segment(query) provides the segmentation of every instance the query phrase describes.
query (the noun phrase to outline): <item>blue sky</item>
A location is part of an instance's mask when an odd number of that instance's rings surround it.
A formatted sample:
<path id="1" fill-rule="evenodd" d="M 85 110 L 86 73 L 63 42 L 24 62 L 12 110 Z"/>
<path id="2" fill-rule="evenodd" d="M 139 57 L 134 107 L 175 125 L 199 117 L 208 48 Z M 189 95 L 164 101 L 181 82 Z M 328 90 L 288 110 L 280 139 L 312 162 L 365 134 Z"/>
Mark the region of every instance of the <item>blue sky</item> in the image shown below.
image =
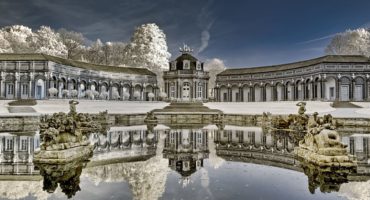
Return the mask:
<path id="1" fill-rule="evenodd" d="M 128 42 L 136 26 L 145 23 L 157 23 L 165 33 L 170 51 L 174 58 L 179 54 L 178 49 L 184 42 L 195 50 L 195 54 L 202 60 L 216 58 L 223 59 L 228 67 L 241 67 L 271 65 L 307 59 L 324 55 L 324 50 L 332 35 L 346 30 L 362 27 L 370 27 L 370 0 L 254 0 L 135 0 L 106 0 L 102 1 L 64 0 L 55 1 L 49 0 L 0 0 L 0 26 L 19 24 L 25 25 L 35 29 L 42 25 L 47 25 L 55 29 L 64 28 L 81 32 L 90 40 L 95 40 L 99 38 L 103 41 L 119 41 Z"/>

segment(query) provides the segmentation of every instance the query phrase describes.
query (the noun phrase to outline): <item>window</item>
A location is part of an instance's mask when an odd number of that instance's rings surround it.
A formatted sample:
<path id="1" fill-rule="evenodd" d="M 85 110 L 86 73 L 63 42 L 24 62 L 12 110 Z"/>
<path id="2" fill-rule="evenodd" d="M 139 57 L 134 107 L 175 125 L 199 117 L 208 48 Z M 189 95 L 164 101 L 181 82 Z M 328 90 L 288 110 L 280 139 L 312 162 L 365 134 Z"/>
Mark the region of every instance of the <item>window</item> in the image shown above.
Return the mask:
<path id="1" fill-rule="evenodd" d="M 186 60 L 184 60 L 183 63 L 184 65 L 183 69 L 185 70 L 190 69 L 190 61 Z"/>
<path id="2" fill-rule="evenodd" d="M 28 85 L 27 84 L 23 84 L 22 87 L 22 95 L 27 95 L 28 93 Z"/>
<path id="3" fill-rule="evenodd" d="M 7 94 L 9 95 L 13 95 L 14 93 L 14 85 L 12 84 L 8 84 L 7 87 Z"/>
<path id="4" fill-rule="evenodd" d="M 171 83 L 170 88 L 170 97 L 175 98 L 175 84 L 173 83 Z"/>
<path id="5" fill-rule="evenodd" d="M 7 138 L 6 140 L 6 144 L 5 149 L 6 151 L 10 151 L 13 150 L 13 139 Z"/>
<path id="6" fill-rule="evenodd" d="M 197 94 L 197 98 L 202 98 L 202 90 L 203 88 L 201 83 L 198 84 Z"/>
<path id="7" fill-rule="evenodd" d="M 196 68 L 197 70 L 201 70 L 201 64 L 199 63 L 197 63 L 197 67 Z"/>
<path id="8" fill-rule="evenodd" d="M 22 151 L 26 151 L 27 149 L 28 144 L 28 140 L 26 139 L 22 139 L 21 142 L 21 149 Z"/>

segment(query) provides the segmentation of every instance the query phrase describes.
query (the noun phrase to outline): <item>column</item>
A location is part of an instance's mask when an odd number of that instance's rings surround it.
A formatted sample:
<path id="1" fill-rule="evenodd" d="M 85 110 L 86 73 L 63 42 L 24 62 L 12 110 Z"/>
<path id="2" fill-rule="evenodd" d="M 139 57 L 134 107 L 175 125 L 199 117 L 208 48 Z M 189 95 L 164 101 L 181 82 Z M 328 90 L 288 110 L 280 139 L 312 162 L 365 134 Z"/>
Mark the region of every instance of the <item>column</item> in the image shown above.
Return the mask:
<path id="1" fill-rule="evenodd" d="M 369 100 L 369 96 L 370 96 L 368 92 L 370 92 L 368 90 L 369 84 L 369 80 L 366 79 L 364 85 L 364 91 L 365 89 L 364 94 L 364 100 L 367 101 Z"/>
<path id="2" fill-rule="evenodd" d="M 239 95 L 239 101 L 242 102 L 244 101 L 244 95 L 243 86 L 242 86 L 238 89 L 240 90 Z"/>
<path id="3" fill-rule="evenodd" d="M 349 100 L 352 101 L 353 101 L 354 97 L 355 85 L 355 80 L 354 79 L 350 81 L 349 92 Z"/>
<path id="4" fill-rule="evenodd" d="M 339 83 L 341 82 L 339 78 L 336 82 L 335 93 L 335 100 L 338 101 L 339 99 L 340 93 L 339 88 L 341 84 Z"/>
<path id="5" fill-rule="evenodd" d="M 227 101 L 230 102 L 232 102 L 232 93 L 231 95 L 232 92 L 230 86 L 228 86 L 227 91 L 228 97 Z"/>

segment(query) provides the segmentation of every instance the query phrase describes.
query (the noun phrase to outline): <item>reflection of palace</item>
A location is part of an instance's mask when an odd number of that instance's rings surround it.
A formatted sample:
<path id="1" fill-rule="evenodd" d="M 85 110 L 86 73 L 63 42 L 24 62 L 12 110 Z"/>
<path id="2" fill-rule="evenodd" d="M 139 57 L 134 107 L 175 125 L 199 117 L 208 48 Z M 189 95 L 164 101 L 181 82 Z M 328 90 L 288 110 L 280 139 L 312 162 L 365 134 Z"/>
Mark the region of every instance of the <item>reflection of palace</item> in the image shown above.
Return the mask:
<path id="1" fill-rule="evenodd" d="M 215 139 L 215 143 L 220 145 L 220 147 L 224 146 L 231 149 L 234 147 L 239 148 L 255 149 L 259 150 L 264 149 L 274 151 L 286 151 L 290 152 L 294 150 L 294 143 L 287 137 L 278 137 L 278 135 L 267 131 L 264 132 L 262 128 L 258 127 L 245 127 L 229 126 L 227 125 L 224 129 L 220 130 L 216 133 Z"/>
<path id="2" fill-rule="evenodd" d="M 1 168 L 0 175 L 8 174 L 29 175 L 34 174 L 38 174 L 38 172 L 34 170 L 33 159 L 33 154 L 35 149 L 39 148 L 40 142 L 40 138 L 34 132 L 30 133 L 15 134 L 5 133 L 0 133 L 0 164 Z"/>
<path id="3" fill-rule="evenodd" d="M 200 129 L 172 129 L 166 133 L 163 156 L 169 160 L 169 166 L 174 170 L 180 173 L 183 177 L 187 177 L 196 172 L 199 168 L 203 167 L 203 159 L 208 158 L 208 141 L 207 132 Z"/>
<path id="4" fill-rule="evenodd" d="M 127 157 L 142 156 L 154 156 L 156 149 L 156 144 L 158 140 L 158 133 L 155 131 L 147 130 L 147 126 L 143 125 L 138 126 L 120 127 L 112 127 L 108 130 L 106 134 L 93 134 L 90 136 L 90 140 L 95 147 L 93 160 L 98 157 L 103 157 L 107 159 L 113 158 L 117 156 L 121 158 Z"/>
<path id="5" fill-rule="evenodd" d="M 366 134 L 354 134 L 350 136 L 343 136 L 342 138 L 342 142 L 347 145 L 348 145 L 347 150 L 349 153 L 355 156 L 358 163 L 358 167 L 357 170 L 359 173 L 370 174 L 370 167 L 367 166 L 370 162 L 370 142 L 369 144 L 370 139 L 370 135 Z"/>

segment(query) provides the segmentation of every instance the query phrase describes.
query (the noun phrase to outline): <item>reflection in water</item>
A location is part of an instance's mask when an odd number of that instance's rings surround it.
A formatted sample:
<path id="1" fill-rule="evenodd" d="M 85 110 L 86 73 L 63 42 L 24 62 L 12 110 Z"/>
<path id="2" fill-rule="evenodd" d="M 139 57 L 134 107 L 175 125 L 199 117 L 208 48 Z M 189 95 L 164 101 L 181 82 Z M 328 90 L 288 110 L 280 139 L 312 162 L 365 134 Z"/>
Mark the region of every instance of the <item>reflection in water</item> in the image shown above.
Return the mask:
<path id="1" fill-rule="evenodd" d="M 73 196 L 79 191 L 81 190 L 79 185 L 80 183 L 80 177 L 82 170 L 86 165 L 88 158 L 80 158 L 82 159 L 72 161 L 72 162 L 65 164 L 36 164 L 40 171 L 40 173 L 43 177 L 43 190 L 49 193 L 54 193 L 58 186 L 59 185 L 63 193 L 69 198 Z"/>
<path id="2" fill-rule="evenodd" d="M 324 193 L 331 192 L 338 192 L 340 188 L 341 184 L 349 182 L 348 181 L 348 176 L 349 174 L 355 172 L 348 169 L 349 168 L 331 167 L 321 167 L 307 162 L 303 160 L 301 160 L 300 166 L 303 170 L 305 174 L 308 178 L 308 188 L 310 192 L 310 193 L 314 194 L 316 189 L 320 187 L 320 191 Z"/>
<path id="3" fill-rule="evenodd" d="M 24 133 L 11 134 L 9 133 L 0 133 L 0 160 L 1 174 L 3 175 L 7 174 L 12 175 L 12 174 L 23 175 L 27 175 L 38 174 L 37 171 L 35 172 L 33 164 L 33 154 L 35 150 L 39 148 L 40 140 L 39 136 L 32 132 L 30 133 L 26 132 Z"/>
<path id="4" fill-rule="evenodd" d="M 196 171 L 203 167 L 203 160 L 208 158 L 208 150 L 207 131 L 199 129 L 172 129 L 166 133 L 165 146 L 163 153 L 163 157 L 168 159 L 169 167 L 174 170 L 181 174 L 182 178 L 182 183 L 184 187 L 189 183 L 189 179 L 192 174 Z"/>
<path id="5" fill-rule="evenodd" d="M 26 133 L 13 134 L 5 133 L 0 134 L 0 154 L 1 168 L 0 175 L 17 175 L 18 181 L 0 180 L 0 198 L 25 198 L 29 196 L 45 199 L 48 195 L 44 190 L 50 193 L 59 193 L 58 186 L 65 195 L 64 198 L 74 197 L 82 199 L 88 190 L 86 185 L 79 183 L 91 182 L 99 189 L 105 184 L 117 184 L 123 182 L 128 183 L 130 194 L 135 199 L 151 199 L 166 198 L 167 192 L 174 191 L 177 186 L 181 187 L 185 191 L 196 186 L 196 180 L 200 178 L 199 189 L 204 188 L 208 196 L 214 198 L 218 182 L 213 177 L 222 176 L 218 172 L 230 167 L 230 163 L 253 163 L 265 166 L 270 166 L 302 172 L 308 177 L 308 191 L 313 195 L 318 187 L 322 193 L 334 192 L 345 193 L 346 196 L 360 199 L 370 193 L 368 188 L 369 182 L 356 182 L 370 179 L 369 150 L 369 136 L 365 134 L 356 134 L 342 137 L 342 141 L 348 145 L 348 152 L 355 155 L 359 162 L 357 173 L 335 169 L 327 169 L 319 168 L 296 159 L 293 152 L 298 140 L 292 133 L 271 131 L 260 127 L 249 127 L 226 125 L 220 128 L 214 125 L 202 127 L 169 127 L 162 125 L 154 126 L 139 125 L 124 127 L 112 127 L 105 134 L 90 134 L 90 140 L 94 147 L 94 154 L 91 158 L 87 158 L 64 165 L 39 165 L 35 170 L 32 161 L 34 152 L 39 146 L 39 139 L 37 135 Z M 251 176 L 236 167 L 228 170 L 235 170 L 241 176 Z M 181 184 L 167 185 L 173 178 Z M 268 188 L 272 187 L 268 182 L 264 181 L 264 185 Z M 179 198 L 194 198 L 194 196 L 179 196 Z M 272 170 L 271 167 L 261 167 L 265 170 Z M 38 174 L 42 174 L 43 188 L 41 182 L 41 178 Z M 23 190 L 18 189 L 21 185 L 25 186 Z M 304 197 L 310 200 L 310 195 Z M 358 191 L 357 186 L 363 189 Z"/>

